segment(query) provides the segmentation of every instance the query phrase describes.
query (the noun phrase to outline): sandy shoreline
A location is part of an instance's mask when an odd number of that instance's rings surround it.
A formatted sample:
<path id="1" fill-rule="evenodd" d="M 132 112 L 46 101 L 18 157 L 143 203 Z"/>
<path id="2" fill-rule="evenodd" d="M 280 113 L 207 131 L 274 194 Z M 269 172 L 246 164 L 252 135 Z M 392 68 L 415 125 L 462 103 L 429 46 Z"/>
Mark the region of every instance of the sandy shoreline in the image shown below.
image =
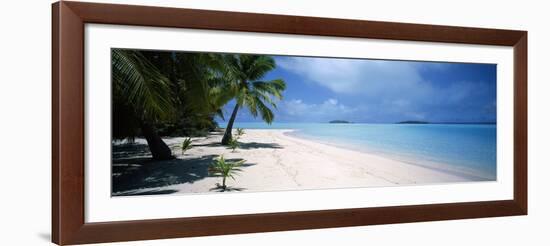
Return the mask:
<path id="1" fill-rule="evenodd" d="M 221 154 L 227 159 L 242 159 L 246 160 L 243 170 L 234 180 L 228 179 L 227 183 L 233 190 L 250 191 L 269 191 L 315 189 L 385 186 L 471 181 L 467 177 L 407 163 L 372 154 L 347 149 L 300 138 L 284 134 L 292 130 L 280 130 L 246 129 L 244 134 L 240 139 L 241 147 L 234 152 L 220 145 L 221 133 L 216 133 L 205 138 L 194 138 L 194 147 L 182 155 L 178 146 L 184 138 L 166 138 L 165 142 L 172 148 L 175 160 L 152 163 L 145 161 L 148 153 L 146 149 L 141 150 L 144 158 L 121 158 L 120 152 L 116 154 L 118 159 L 113 165 L 113 195 L 135 195 L 210 192 L 222 179 L 218 177 L 209 177 L 207 169 L 213 158 Z M 137 143 L 144 143 L 144 139 L 138 139 Z"/>

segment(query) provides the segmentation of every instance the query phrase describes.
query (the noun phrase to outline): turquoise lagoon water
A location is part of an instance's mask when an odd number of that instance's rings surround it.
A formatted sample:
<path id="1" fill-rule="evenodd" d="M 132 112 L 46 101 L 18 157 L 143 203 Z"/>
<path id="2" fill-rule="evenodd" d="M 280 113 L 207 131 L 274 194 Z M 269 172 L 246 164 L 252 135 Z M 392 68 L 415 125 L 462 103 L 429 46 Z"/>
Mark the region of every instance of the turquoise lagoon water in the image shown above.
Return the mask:
<path id="1" fill-rule="evenodd" d="M 410 163 L 466 176 L 476 180 L 496 180 L 496 124 L 357 124 L 301 123 L 276 123 L 269 125 L 262 123 L 250 122 L 246 123 L 236 122 L 234 127 L 249 129 L 293 129 L 294 131 L 289 134 L 294 136 L 361 151 L 378 154 Z"/>

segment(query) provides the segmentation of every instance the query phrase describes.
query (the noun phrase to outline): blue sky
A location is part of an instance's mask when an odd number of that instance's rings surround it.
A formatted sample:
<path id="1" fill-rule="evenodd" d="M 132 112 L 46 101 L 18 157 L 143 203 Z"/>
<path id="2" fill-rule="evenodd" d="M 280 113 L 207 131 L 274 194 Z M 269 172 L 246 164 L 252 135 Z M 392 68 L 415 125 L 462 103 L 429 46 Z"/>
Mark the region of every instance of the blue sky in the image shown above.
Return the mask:
<path id="1" fill-rule="evenodd" d="M 283 100 L 279 101 L 275 114 L 275 122 L 326 122 L 332 120 L 345 120 L 366 123 L 391 123 L 408 120 L 419 120 L 433 122 L 496 122 L 496 64 L 475 64 L 355 59 L 273 56 L 278 66 L 266 75 L 263 80 L 283 79 L 287 85 Z M 246 109 L 241 109 L 237 117 L 236 122 L 256 122 L 262 119 L 254 119 Z M 230 116 L 234 101 L 224 107 L 225 115 Z"/>

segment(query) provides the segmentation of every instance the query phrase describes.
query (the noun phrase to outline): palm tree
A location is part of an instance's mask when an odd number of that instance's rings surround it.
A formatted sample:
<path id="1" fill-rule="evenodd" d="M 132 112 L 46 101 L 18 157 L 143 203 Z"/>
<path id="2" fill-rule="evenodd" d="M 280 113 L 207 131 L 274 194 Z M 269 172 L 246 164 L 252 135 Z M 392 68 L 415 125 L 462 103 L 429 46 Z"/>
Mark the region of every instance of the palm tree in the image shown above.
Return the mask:
<path id="1" fill-rule="evenodd" d="M 271 124 L 274 118 L 274 115 L 269 106 L 276 108 L 275 99 L 282 99 L 282 91 L 287 87 L 283 80 L 279 79 L 268 81 L 261 80 L 268 72 L 275 68 L 276 64 L 272 57 L 264 55 L 224 55 L 225 73 L 224 77 L 230 82 L 220 87 L 218 95 L 226 95 L 224 96 L 219 96 L 220 100 L 226 100 L 230 97 L 235 99 L 236 103 L 233 110 L 222 139 L 222 144 L 227 146 L 232 138 L 232 128 L 239 108 L 246 107 L 254 117 L 260 115 L 266 123 Z"/>
<path id="2" fill-rule="evenodd" d="M 225 69 L 223 55 L 211 53 L 195 53 L 173 52 L 145 51 L 143 53 L 151 62 L 157 66 L 164 75 L 170 79 L 171 83 L 171 88 L 174 93 L 174 100 L 177 111 L 176 122 L 172 122 L 179 127 L 179 132 L 189 135 L 205 130 L 213 130 L 216 126 L 214 119 L 215 114 L 219 116 L 223 119 L 224 117 L 221 108 L 232 98 L 228 98 L 222 93 L 217 93 L 213 88 L 222 84 L 226 84 L 221 70 Z"/>
<path id="3" fill-rule="evenodd" d="M 181 144 L 182 156 L 183 156 L 185 152 L 193 147 L 192 142 L 194 141 L 190 138 L 186 138 Z"/>
<path id="4" fill-rule="evenodd" d="M 159 160 L 172 159 L 171 150 L 163 141 L 157 133 L 153 125 L 158 121 L 168 119 L 172 117 L 175 110 L 170 83 L 167 77 L 162 74 L 140 51 L 119 49 L 113 49 L 112 54 L 112 79 L 113 101 L 113 113 L 114 137 L 133 137 L 137 132 L 131 128 L 139 128 L 146 141 L 154 159 Z M 128 129 L 122 132 L 123 127 Z"/>
<path id="5" fill-rule="evenodd" d="M 236 134 L 237 132 L 237 138 L 239 138 L 245 134 L 243 133 L 245 133 L 243 128 L 239 128 L 235 129 L 237 130 Z"/>
<path id="6" fill-rule="evenodd" d="M 215 124 L 213 120 L 216 113 L 223 117 L 221 107 L 231 99 L 219 96 L 211 98 L 211 85 L 222 84 L 220 78 L 223 61 L 222 56 L 216 54 L 129 50 L 123 49 L 112 49 L 113 93 L 113 137 L 117 139 L 132 138 L 141 133 L 146 139 L 154 160 L 173 159 L 171 151 L 160 137 L 156 128 L 166 129 L 167 124 L 198 129 L 212 128 Z M 181 129 L 184 133 L 187 129 Z"/>
<path id="7" fill-rule="evenodd" d="M 209 166 L 208 171 L 210 175 L 218 176 L 222 177 L 222 185 L 217 184 L 222 191 L 226 191 L 227 188 L 226 183 L 226 179 L 229 177 L 235 180 L 235 176 L 238 172 L 242 172 L 241 166 L 244 164 L 245 160 L 235 161 L 226 161 L 222 155 L 217 158 L 215 158 L 213 163 Z"/>

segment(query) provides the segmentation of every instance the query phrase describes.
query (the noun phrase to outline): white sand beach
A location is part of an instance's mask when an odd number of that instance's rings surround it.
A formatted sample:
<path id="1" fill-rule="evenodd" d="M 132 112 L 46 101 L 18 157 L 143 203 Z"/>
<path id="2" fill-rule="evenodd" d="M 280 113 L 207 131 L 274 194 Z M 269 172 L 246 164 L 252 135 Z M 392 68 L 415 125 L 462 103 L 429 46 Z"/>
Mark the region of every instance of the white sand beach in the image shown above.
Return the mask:
<path id="1" fill-rule="evenodd" d="M 315 189 L 406 185 L 408 184 L 470 181 L 467 177 L 451 173 L 407 163 L 378 155 L 366 153 L 325 144 L 288 135 L 289 130 L 276 130 L 246 129 L 244 134 L 239 140 L 241 146 L 235 152 L 219 144 L 222 136 L 219 132 L 206 137 L 193 139 L 193 147 L 183 155 L 178 146 L 185 138 L 164 138 L 165 142 L 171 147 L 176 159 L 162 162 L 141 162 L 137 159 L 128 158 L 116 162 L 113 167 L 113 177 L 124 177 L 114 182 L 113 195 L 134 195 L 213 192 L 216 184 L 221 182 L 221 177 L 210 177 L 207 170 L 214 157 L 223 154 L 226 159 L 242 159 L 246 160 L 241 172 L 237 175 L 235 180 L 228 179 L 227 184 L 232 191 L 269 191 Z M 137 143 L 145 143 L 144 139 L 136 139 Z M 143 157 L 147 157 L 147 151 L 143 150 Z"/>

